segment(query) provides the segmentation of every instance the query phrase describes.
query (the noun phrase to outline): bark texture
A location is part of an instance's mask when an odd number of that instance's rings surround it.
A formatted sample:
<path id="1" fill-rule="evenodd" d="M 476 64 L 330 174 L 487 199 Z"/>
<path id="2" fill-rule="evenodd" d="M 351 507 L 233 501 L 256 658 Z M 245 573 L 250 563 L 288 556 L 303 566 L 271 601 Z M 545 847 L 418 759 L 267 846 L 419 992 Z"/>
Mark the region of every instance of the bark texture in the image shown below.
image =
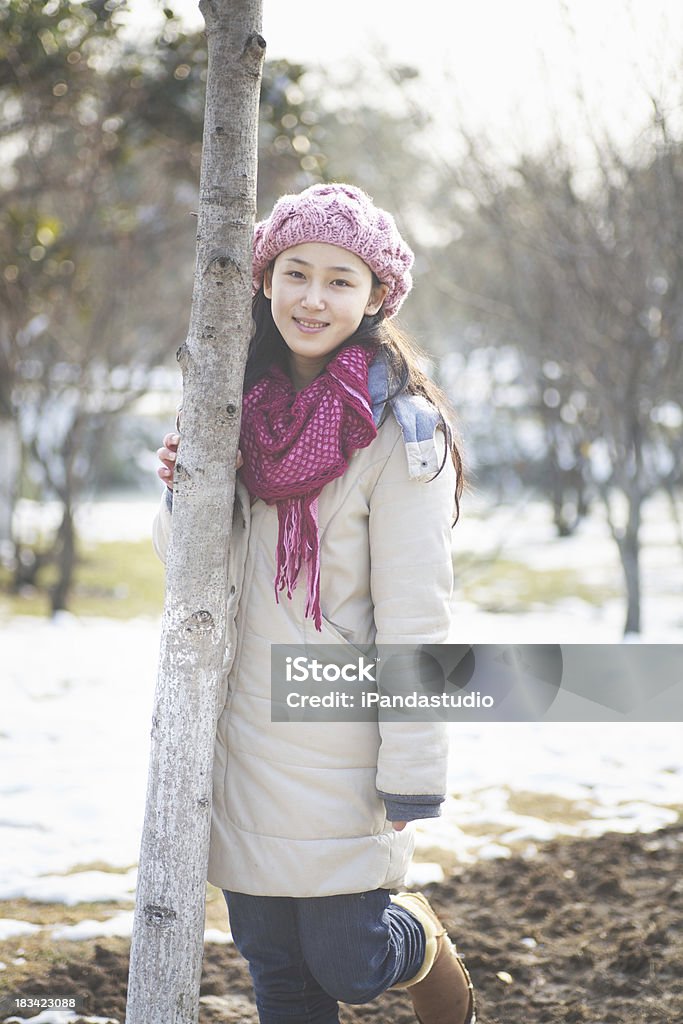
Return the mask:
<path id="1" fill-rule="evenodd" d="M 234 491 L 243 377 L 251 327 L 251 256 L 256 190 L 258 100 L 265 45 L 261 36 L 262 0 L 204 0 L 200 5 L 206 24 L 209 57 L 198 222 L 196 267 L 188 338 L 177 353 L 183 376 L 182 428 L 175 479 L 172 535 L 168 554 L 159 669 L 151 731 L 150 766 L 131 953 L 126 1024 L 197 1024 L 198 1015 L 211 806 L 212 761 L 226 630 L 226 571 Z"/>
<path id="2" fill-rule="evenodd" d="M 3 469 L 0 473 L 0 543 L 11 541 L 13 535 L 12 528 L 12 520 L 17 491 L 21 460 L 21 443 L 16 425 L 11 418 L 3 416 L 3 411 L 0 406 L 0 465 Z"/>

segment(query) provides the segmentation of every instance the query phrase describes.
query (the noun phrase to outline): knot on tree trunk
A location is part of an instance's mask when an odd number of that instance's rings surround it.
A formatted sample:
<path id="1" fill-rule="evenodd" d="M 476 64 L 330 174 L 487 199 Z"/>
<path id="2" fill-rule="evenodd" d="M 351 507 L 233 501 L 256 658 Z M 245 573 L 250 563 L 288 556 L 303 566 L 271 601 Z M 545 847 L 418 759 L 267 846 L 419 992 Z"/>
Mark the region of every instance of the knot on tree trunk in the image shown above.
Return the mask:
<path id="1" fill-rule="evenodd" d="M 215 623 L 210 612 L 206 610 L 198 610 L 188 617 L 182 624 L 183 629 L 190 632 L 207 632 L 213 628 Z"/>
<path id="2" fill-rule="evenodd" d="M 261 72 L 261 65 L 265 56 L 266 41 L 259 33 L 255 32 L 248 35 L 242 55 L 247 67 L 247 72 L 256 76 L 260 76 Z"/>
<path id="3" fill-rule="evenodd" d="M 177 461 L 174 473 L 174 484 L 191 480 L 191 475 L 184 465 L 178 462 Z"/>
<path id="4" fill-rule="evenodd" d="M 176 911 L 171 908 L 158 905 L 148 904 L 144 907 L 144 914 L 146 923 L 152 927 L 166 928 L 173 925 L 177 917 Z"/>
<path id="5" fill-rule="evenodd" d="M 205 274 L 210 274 L 213 279 L 213 283 L 218 286 L 222 286 L 232 277 L 237 273 L 242 279 L 243 275 L 242 269 L 238 261 L 227 250 L 221 249 L 217 249 L 210 252 L 207 259 L 205 267 Z"/>
<path id="6" fill-rule="evenodd" d="M 187 342 L 183 342 L 176 351 L 176 360 L 183 369 L 188 365 L 190 354 Z"/>

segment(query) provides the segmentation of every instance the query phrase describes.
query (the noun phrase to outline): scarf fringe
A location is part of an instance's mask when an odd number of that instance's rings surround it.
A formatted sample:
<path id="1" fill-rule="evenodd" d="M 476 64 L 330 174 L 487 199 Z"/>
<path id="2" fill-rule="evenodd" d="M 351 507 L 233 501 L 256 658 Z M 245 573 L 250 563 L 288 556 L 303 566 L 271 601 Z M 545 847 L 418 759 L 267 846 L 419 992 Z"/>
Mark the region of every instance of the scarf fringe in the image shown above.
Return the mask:
<path id="1" fill-rule="evenodd" d="M 317 496 L 310 503 L 307 510 L 310 529 L 308 535 L 305 539 L 308 564 L 307 582 L 308 586 L 305 616 L 313 618 L 317 630 L 322 631 L 322 619 L 320 605 L 320 564 L 318 518 L 318 504 Z"/>
<path id="2" fill-rule="evenodd" d="M 287 587 L 287 597 L 291 599 L 302 562 L 300 541 L 301 535 L 301 518 L 302 514 L 301 501 L 296 499 L 291 499 L 277 503 L 279 526 L 277 548 L 278 561 L 275 582 L 276 600 L 279 592 Z"/>
<path id="3" fill-rule="evenodd" d="M 312 617 L 318 632 L 322 627 L 322 618 L 320 606 L 320 564 L 318 522 L 318 501 L 316 495 L 278 503 L 278 517 L 279 525 L 277 551 L 278 558 L 275 582 L 275 600 L 279 604 L 279 592 L 286 588 L 287 598 L 291 599 L 303 561 L 307 566 L 307 600 L 304 617 Z"/>

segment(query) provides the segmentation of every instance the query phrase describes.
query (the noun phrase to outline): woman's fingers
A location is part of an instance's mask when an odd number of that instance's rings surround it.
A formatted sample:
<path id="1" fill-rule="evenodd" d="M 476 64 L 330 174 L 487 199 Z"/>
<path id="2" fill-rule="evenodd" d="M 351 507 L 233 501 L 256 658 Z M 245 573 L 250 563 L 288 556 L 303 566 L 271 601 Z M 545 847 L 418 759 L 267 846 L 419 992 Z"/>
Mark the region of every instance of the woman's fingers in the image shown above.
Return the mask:
<path id="1" fill-rule="evenodd" d="M 236 462 L 236 466 L 237 470 L 239 470 L 243 464 L 244 461 L 240 450 L 238 449 L 237 453 Z"/>
<path id="2" fill-rule="evenodd" d="M 162 463 L 168 468 L 172 468 L 177 456 L 177 450 L 180 438 L 178 434 L 173 433 L 169 433 L 164 436 L 162 447 L 157 450 L 157 456 Z"/>
<path id="3" fill-rule="evenodd" d="M 164 436 L 163 445 L 157 451 L 157 456 L 163 465 L 157 469 L 157 474 L 160 478 L 169 488 L 172 487 L 177 448 L 180 439 L 178 434 L 174 433 L 169 433 Z"/>
<path id="4" fill-rule="evenodd" d="M 171 468 L 174 466 L 177 456 L 175 451 L 164 446 L 157 450 L 157 457 L 167 468 Z"/>

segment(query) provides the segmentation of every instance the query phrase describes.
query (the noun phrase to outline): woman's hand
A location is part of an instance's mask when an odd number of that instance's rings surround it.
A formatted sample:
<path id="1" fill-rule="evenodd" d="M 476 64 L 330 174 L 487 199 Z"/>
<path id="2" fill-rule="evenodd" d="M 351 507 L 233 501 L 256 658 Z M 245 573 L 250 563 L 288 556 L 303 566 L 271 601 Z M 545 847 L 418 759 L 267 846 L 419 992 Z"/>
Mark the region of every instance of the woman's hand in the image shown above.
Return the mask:
<path id="1" fill-rule="evenodd" d="M 178 445 L 181 437 L 176 433 L 168 433 L 163 440 L 163 446 L 157 450 L 157 456 L 162 464 L 157 470 L 157 474 L 171 491 L 173 487 L 173 478 Z"/>
<path id="2" fill-rule="evenodd" d="M 164 436 L 162 447 L 157 450 L 157 456 L 163 465 L 157 469 L 157 474 L 170 490 L 172 490 L 175 465 L 180 437 L 179 433 L 170 433 Z M 236 461 L 236 469 L 239 470 L 243 463 L 243 459 L 240 450 L 238 449 Z"/>
<path id="3" fill-rule="evenodd" d="M 394 830 L 398 831 L 402 831 L 406 827 L 407 823 L 406 821 L 394 821 L 392 823 Z"/>

